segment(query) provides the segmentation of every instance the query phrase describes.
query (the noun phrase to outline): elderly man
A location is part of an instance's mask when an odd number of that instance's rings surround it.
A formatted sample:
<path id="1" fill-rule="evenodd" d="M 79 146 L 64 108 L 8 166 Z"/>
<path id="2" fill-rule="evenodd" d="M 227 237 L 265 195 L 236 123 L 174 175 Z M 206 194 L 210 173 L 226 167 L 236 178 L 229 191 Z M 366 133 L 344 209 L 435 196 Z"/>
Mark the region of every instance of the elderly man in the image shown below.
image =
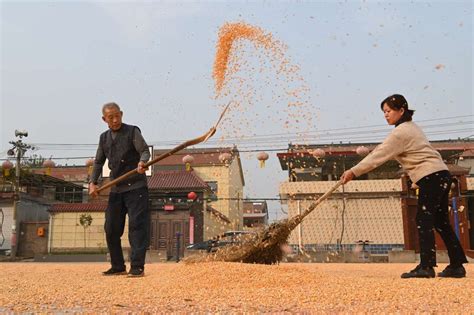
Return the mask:
<path id="1" fill-rule="evenodd" d="M 109 129 L 101 134 L 89 186 L 89 195 L 97 196 L 97 183 L 106 159 L 108 159 L 108 165 L 111 171 L 111 179 L 114 179 L 136 168 L 138 173 L 112 187 L 109 197 L 105 218 L 105 229 L 107 244 L 111 261 L 111 268 L 102 274 L 107 276 L 127 274 L 121 244 L 121 237 L 123 233 L 127 213 L 129 218 L 129 240 L 131 248 L 131 266 L 127 276 L 134 277 L 140 277 L 144 275 L 144 268 L 146 251 L 148 244 L 149 219 L 148 202 L 148 191 L 144 165 L 150 159 L 150 153 L 147 144 L 142 136 L 139 128 L 122 122 L 123 113 L 117 103 L 108 103 L 102 107 L 103 121 L 108 124 Z"/>

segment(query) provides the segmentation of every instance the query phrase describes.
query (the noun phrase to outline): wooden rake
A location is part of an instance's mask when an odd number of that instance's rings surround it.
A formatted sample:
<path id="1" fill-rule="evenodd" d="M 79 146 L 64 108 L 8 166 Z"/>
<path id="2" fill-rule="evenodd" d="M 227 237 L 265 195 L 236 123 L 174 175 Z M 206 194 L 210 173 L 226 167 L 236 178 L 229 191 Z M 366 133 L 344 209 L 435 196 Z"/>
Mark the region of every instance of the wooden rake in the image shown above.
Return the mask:
<path id="1" fill-rule="evenodd" d="M 222 111 L 220 116 L 215 125 L 207 132 L 199 137 L 187 141 L 164 153 L 150 161 L 143 166 L 146 168 L 174 154 L 190 146 L 205 142 L 215 134 L 218 126 L 225 114 L 231 103 L 230 101 Z M 106 189 L 113 186 L 122 181 L 137 173 L 137 169 L 134 169 L 107 183 L 100 187 L 96 190 L 97 194 Z"/>
<path id="2" fill-rule="evenodd" d="M 342 185 L 342 181 L 339 181 L 334 185 L 325 193 L 309 206 L 303 213 L 288 220 L 284 220 L 272 224 L 267 228 L 260 231 L 254 236 L 248 239 L 243 239 L 242 244 L 224 247 L 220 249 L 212 256 L 203 260 L 209 260 L 235 262 L 266 264 L 275 264 L 282 260 L 283 256 L 282 246 L 287 243 L 288 238 L 290 234 L 303 220 L 309 214 L 321 203 L 326 199 L 338 188 Z"/>

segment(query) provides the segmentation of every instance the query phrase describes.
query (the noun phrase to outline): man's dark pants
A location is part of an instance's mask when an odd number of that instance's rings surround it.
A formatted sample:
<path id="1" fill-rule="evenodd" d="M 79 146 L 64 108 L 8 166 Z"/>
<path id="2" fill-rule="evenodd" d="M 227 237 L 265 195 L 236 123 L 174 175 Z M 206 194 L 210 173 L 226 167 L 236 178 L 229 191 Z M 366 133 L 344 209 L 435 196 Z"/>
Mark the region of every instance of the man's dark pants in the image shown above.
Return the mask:
<path id="1" fill-rule="evenodd" d="M 131 248 L 131 268 L 144 268 L 146 251 L 148 245 L 149 221 L 148 198 L 148 191 L 147 186 L 129 191 L 118 193 L 111 192 L 109 196 L 108 206 L 106 212 L 105 228 L 107 244 L 110 255 L 112 267 L 117 270 L 123 270 L 125 266 L 120 237 L 123 235 L 126 217 L 127 213 L 129 217 L 129 241 Z"/>

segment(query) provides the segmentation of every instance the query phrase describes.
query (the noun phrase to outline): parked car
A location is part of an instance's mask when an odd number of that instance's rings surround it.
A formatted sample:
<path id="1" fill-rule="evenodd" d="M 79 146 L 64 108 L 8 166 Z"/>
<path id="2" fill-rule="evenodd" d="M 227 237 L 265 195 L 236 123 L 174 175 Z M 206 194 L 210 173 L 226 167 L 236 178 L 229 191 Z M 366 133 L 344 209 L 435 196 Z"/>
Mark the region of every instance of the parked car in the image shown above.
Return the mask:
<path id="1" fill-rule="evenodd" d="M 189 250 L 204 250 L 208 252 L 214 252 L 220 247 L 230 245 L 239 244 L 245 236 L 252 234 L 252 232 L 248 231 L 228 231 L 209 240 L 188 245 L 186 248 Z"/>

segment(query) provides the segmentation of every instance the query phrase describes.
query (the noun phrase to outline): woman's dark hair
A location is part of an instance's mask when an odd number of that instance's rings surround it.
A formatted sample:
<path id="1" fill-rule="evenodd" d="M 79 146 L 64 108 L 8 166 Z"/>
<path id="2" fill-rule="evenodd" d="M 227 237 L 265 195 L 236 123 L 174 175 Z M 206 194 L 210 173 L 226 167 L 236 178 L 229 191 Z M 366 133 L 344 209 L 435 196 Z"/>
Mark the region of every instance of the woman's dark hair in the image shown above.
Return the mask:
<path id="1" fill-rule="evenodd" d="M 382 101 L 380 106 L 382 110 L 385 103 L 389 107 L 394 110 L 399 110 L 403 108 L 404 112 L 402 116 L 397 122 L 395 125 L 397 126 L 402 123 L 407 121 L 411 121 L 413 115 L 415 111 L 408 108 L 408 103 L 403 95 L 397 94 L 393 94 Z"/>

